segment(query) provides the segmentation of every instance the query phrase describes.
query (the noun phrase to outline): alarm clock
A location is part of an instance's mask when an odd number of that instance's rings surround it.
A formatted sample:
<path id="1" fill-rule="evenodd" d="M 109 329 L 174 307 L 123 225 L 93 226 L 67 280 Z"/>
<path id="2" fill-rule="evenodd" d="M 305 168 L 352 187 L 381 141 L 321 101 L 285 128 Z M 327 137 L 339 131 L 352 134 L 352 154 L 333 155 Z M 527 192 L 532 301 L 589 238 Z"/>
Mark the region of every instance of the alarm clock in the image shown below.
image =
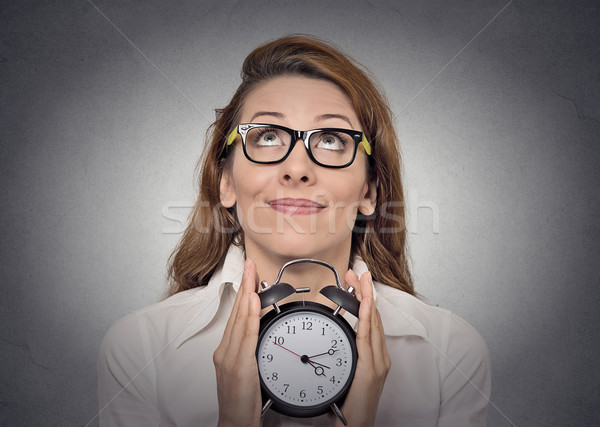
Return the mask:
<path id="1" fill-rule="evenodd" d="M 262 309 L 272 305 L 272 310 L 261 318 L 256 354 L 263 401 L 262 416 L 269 408 L 281 414 L 294 417 L 315 417 L 331 411 L 347 426 L 340 408 L 353 380 L 357 362 L 356 334 L 339 312 L 343 309 L 358 318 L 359 304 L 353 293 L 353 287 L 347 290 L 342 287 L 336 269 L 326 262 L 312 259 L 298 259 L 286 263 L 281 269 L 274 283 L 270 285 L 263 281 L 259 295 Z M 313 263 L 329 268 L 335 276 L 336 284 L 324 288 L 319 292 L 336 305 L 336 309 L 314 302 L 296 301 L 279 306 L 278 302 L 295 293 L 309 292 L 310 288 L 296 288 L 280 281 L 286 267 L 299 263 Z"/>

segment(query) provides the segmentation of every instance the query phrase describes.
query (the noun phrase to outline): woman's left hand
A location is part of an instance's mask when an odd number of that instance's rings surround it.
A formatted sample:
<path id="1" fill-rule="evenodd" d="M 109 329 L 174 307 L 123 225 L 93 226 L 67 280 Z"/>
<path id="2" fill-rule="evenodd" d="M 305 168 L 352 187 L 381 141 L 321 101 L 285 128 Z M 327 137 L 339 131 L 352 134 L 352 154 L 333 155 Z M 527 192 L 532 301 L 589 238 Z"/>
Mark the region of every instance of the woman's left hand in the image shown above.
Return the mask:
<path id="1" fill-rule="evenodd" d="M 219 406 L 219 419 L 218 426 L 242 426 L 255 427 L 260 426 L 261 406 L 262 406 L 257 363 L 255 355 L 260 322 L 260 300 L 256 292 L 258 277 L 255 264 L 248 259 L 245 265 L 243 278 L 220 344 L 213 356 L 217 379 L 217 391 Z"/>
<path id="2" fill-rule="evenodd" d="M 345 274 L 346 286 L 353 286 L 356 290 L 356 296 L 361 303 L 359 313 L 359 319 L 356 339 L 358 354 L 357 366 L 354 379 L 341 410 L 349 425 L 353 427 L 373 426 L 379 401 L 391 363 L 387 349 L 383 327 L 380 316 L 374 304 L 372 278 L 369 272 L 364 273 L 359 280 L 355 273 L 350 270 Z M 337 420 L 336 425 L 342 426 L 341 420 Z"/>

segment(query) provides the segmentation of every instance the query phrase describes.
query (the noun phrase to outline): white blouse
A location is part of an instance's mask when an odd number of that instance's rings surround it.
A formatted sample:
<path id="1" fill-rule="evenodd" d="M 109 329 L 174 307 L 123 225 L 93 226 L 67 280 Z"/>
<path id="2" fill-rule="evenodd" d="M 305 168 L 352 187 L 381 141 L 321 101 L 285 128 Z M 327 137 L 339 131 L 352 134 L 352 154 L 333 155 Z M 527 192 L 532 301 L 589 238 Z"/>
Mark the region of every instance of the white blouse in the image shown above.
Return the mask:
<path id="1" fill-rule="evenodd" d="M 98 394 L 101 426 L 216 426 L 218 421 L 218 406 L 215 369 L 212 360 L 213 354 L 220 342 L 240 284 L 244 265 L 244 255 L 240 248 L 232 245 L 221 268 L 214 273 L 207 286 L 179 293 L 165 300 L 129 314 L 115 323 L 107 333 L 101 346 L 98 364 Z M 445 427 L 484 426 L 491 388 L 490 360 L 487 346 L 476 330 L 463 320 L 446 310 L 431 306 L 408 294 L 391 287 L 374 282 L 374 299 L 383 322 L 388 350 L 392 363 L 380 400 L 376 420 L 376 426 Z M 286 417 L 269 410 L 262 426 L 322 426 L 331 424 L 331 418 L 326 415 L 308 419 Z M 358 277 L 367 270 L 366 264 L 358 257 L 352 266 Z M 355 327 L 357 320 L 349 314 L 346 319 Z"/>

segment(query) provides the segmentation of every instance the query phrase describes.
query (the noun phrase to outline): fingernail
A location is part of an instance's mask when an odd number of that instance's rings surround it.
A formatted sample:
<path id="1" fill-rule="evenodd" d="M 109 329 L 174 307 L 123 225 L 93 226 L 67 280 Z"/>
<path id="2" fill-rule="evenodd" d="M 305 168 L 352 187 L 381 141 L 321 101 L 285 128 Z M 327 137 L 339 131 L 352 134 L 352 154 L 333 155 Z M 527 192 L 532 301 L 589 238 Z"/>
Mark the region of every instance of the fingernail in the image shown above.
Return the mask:
<path id="1" fill-rule="evenodd" d="M 370 272 L 367 272 L 367 278 L 369 283 L 372 284 L 372 276 Z"/>

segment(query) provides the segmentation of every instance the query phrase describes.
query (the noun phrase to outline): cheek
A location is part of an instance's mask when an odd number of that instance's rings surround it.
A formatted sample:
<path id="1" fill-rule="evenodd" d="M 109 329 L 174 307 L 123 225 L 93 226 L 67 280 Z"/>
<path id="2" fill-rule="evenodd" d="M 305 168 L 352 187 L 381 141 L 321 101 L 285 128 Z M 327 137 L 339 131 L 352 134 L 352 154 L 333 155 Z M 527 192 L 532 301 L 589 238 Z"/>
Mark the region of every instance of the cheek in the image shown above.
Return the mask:
<path id="1" fill-rule="evenodd" d="M 356 170 L 352 173 L 341 175 L 328 177 L 325 181 L 334 184 L 329 187 L 338 204 L 344 204 L 347 206 L 356 206 L 363 200 L 365 191 L 366 181 L 366 177 L 364 173 Z"/>
<path id="2" fill-rule="evenodd" d="M 338 209 L 347 212 L 356 211 L 359 205 L 360 201 L 359 194 L 355 191 L 346 191 L 348 192 L 336 194 L 336 205 Z"/>
<path id="3" fill-rule="evenodd" d="M 269 188 L 274 178 L 269 170 L 264 170 L 264 168 L 260 170 L 252 164 L 240 164 L 238 168 L 233 171 L 233 182 L 237 199 L 238 210 L 243 213 L 260 208 L 264 208 L 265 197 L 265 189 Z"/>
<path id="4" fill-rule="evenodd" d="M 243 158 L 243 153 L 236 152 L 232 166 L 232 173 L 234 186 L 238 197 L 238 201 L 254 197 L 265 185 L 265 183 L 268 179 L 266 175 L 265 171 L 259 171 L 256 165 Z"/>
<path id="5" fill-rule="evenodd" d="M 345 184 L 340 186 L 332 192 L 335 199 L 335 206 L 334 213 L 331 213 L 330 221 L 335 221 L 336 227 L 347 227 L 351 229 L 354 225 L 359 208 L 363 200 L 364 180 L 348 179 Z"/>

